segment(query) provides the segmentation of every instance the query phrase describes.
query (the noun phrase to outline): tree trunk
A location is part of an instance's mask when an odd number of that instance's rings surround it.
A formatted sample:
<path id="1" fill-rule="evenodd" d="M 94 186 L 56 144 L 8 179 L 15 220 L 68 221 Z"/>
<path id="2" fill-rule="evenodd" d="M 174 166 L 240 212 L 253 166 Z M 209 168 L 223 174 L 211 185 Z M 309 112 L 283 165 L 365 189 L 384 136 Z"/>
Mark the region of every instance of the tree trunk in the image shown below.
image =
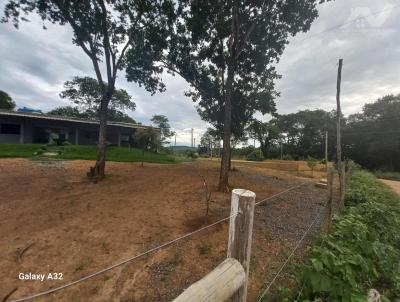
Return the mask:
<path id="1" fill-rule="evenodd" d="M 229 191 L 229 185 L 228 181 L 229 177 L 230 162 L 231 144 L 230 146 L 231 140 L 232 100 L 233 88 L 233 84 L 235 72 L 236 60 L 236 48 L 238 41 L 239 34 L 238 15 L 238 0 L 235 0 L 233 5 L 232 12 L 232 24 L 231 26 L 232 34 L 229 47 L 229 55 L 230 57 L 228 62 L 227 71 L 228 69 L 225 90 L 224 118 L 223 137 L 223 149 L 218 189 L 221 192 L 225 192 Z"/>
<path id="2" fill-rule="evenodd" d="M 99 116 L 99 129 L 98 144 L 98 148 L 97 159 L 94 167 L 91 167 L 88 173 L 88 177 L 96 181 L 105 178 L 105 172 L 106 150 L 106 145 L 107 123 L 107 115 L 109 99 L 108 101 L 107 98 L 103 98 L 100 105 Z"/>
<path id="3" fill-rule="evenodd" d="M 223 148 L 221 162 L 220 174 L 219 181 L 218 190 L 222 192 L 229 192 L 229 185 L 228 181 L 229 177 L 230 161 L 230 156 L 231 148 L 230 144 L 231 138 L 231 115 L 232 107 L 231 100 L 233 84 L 233 74 L 234 76 L 233 66 L 228 68 L 228 75 L 226 87 L 227 91 L 226 92 L 225 107 L 224 105 L 225 112 L 224 117 L 223 140 Z"/>

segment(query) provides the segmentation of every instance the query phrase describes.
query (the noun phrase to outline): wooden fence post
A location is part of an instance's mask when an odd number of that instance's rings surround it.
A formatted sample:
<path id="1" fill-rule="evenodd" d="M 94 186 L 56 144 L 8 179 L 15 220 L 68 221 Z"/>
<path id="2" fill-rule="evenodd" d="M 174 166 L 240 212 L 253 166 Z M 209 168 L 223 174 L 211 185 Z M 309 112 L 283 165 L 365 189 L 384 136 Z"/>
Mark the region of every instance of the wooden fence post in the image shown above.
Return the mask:
<path id="1" fill-rule="evenodd" d="M 255 198 L 256 196 L 254 192 L 242 189 L 235 189 L 232 191 L 231 206 L 231 215 L 235 215 L 230 218 L 228 249 L 227 257 L 237 259 L 243 267 L 246 274 L 246 279 L 243 286 L 233 295 L 231 301 L 234 302 L 246 302 L 248 280 L 250 263 L 253 222 L 254 216 Z"/>
<path id="2" fill-rule="evenodd" d="M 346 168 L 344 164 L 341 165 L 341 170 L 339 171 L 340 175 L 340 203 L 341 209 L 344 209 L 345 205 L 344 198 L 345 200 L 345 193 L 346 175 Z"/>
<path id="3" fill-rule="evenodd" d="M 215 302 L 227 301 L 244 283 L 246 279 L 246 274 L 241 264 L 236 259 L 228 258 L 215 268 L 215 269 L 200 280 L 193 284 L 188 288 L 179 296 L 172 302 Z"/>
<path id="4" fill-rule="evenodd" d="M 333 210 L 332 206 L 333 202 L 333 182 L 334 172 L 332 168 L 329 168 L 328 171 L 327 179 L 327 183 L 328 187 L 327 188 L 328 194 L 327 209 L 328 213 L 327 217 L 328 223 L 327 228 L 328 232 L 330 232 L 332 220 Z"/>

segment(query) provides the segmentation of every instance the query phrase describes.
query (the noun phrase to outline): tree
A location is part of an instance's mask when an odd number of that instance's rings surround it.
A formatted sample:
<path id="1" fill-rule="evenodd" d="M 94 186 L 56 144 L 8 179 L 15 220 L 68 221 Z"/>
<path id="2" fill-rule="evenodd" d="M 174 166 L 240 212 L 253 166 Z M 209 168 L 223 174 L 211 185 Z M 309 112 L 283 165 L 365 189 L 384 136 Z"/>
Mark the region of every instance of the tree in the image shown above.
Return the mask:
<path id="1" fill-rule="evenodd" d="M 0 91 L 0 109 L 13 110 L 15 109 L 16 105 L 15 103 L 9 95 L 5 92 L 1 90 Z"/>
<path id="2" fill-rule="evenodd" d="M 28 13 L 37 13 L 43 20 L 55 24 L 64 25 L 69 24 L 74 32 L 72 42 L 81 48 L 91 61 L 101 93 L 99 105 L 99 137 L 97 161 L 94 167 L 90 169 L 88 176 L 100 179 L 105 176 L 105 162 L 107 118 L 107 110 L 115 92 L 115 85 L 118 71 L 129 68 L 128 80 L 136 82 L 150 92 L 163 91 L 165 87 L 157 75 L 163 70 L 155 66 L 154 62 L 166 46 L 166 38 L 174 19 L 174 5 L 172 0 L 145 0 L 141 1 L 121 0 L 114 1 L 96 0 L 8 0 L 4 12 L 3 22 L 13 22 L 17 29 L 20 21 L 26 21 Z"/>
<path id="3" fill-rule="evenodd" d="M 158 147 L 160 144 L 159 139 L 159 135 L 158 131 L 153 128 L 148 128 L 144 129 L 137 129 L 134 134 L 133 137 L 134 145 L 139 148 L 141 148 L 143 153 L 142 154 L 144 159 L 144 152 L 147 151 L 157 151 Z M 142 161 L 142 167 L 143 165 L 143 159 Z"/>
<path id="4" fill-rule="evenodd" d="M 169 122 L 168 118 L 164 115 L 154 115 L 151 119 L 152 122 L 154 126 L 160 129 L 160 143 L 163 144 L 169 143 L 168 139 L 176 134 L 174 133 L 176 132 L 171 131 Z"/>
<path id="5" fill-rule="evenodd" d="M 308 30 L 311 23 L 317 16 L 316 1 L 239 1 L 205 0 L 203 1 L 186 1 L 188 7 L 184 7 L 175 27 L 175 33 L 171 38 L 169 56 L 164 63 L 171 71 L 180 75 L 188 81 L 192 88 L 187 94 L 197 103 L 199 113 L 204 120 L 208 121 L 217 129 L 223 129 L 223 154 L 221 164 L 219 183 L 219 190 L 224 191 L 228 188 L 228 173 L 230 164 L 231 142 L 232 136 L 241 137 L 246 125 L 256 111 L 263 113 L 274 112 L 274 99 L 277 94 L 274 90 L 274 80 L 279 77 L 272 65 L 278 61 L 288 41 L 289 35 Z"/>
<path id="6" fill-rule="evenodd" d="M 325 132 L 328 131 L 329 135 L 328 149 L 330 157 L 334 157 L 336 140 L 335 122 L 336 112 L 334 111 L 329 112 L 319 109 L 315 110 L 305 110 L 285 115 L 281 115 L 276 118 L 274 122 L 282 132 L 282 136 L 286 142 L 285 148 L 287 153 L 297 159 L 304 158 L 311 156 L 323 159 L 325 150 Z"/>
<path id="7" fill-rule="evenodd" d="M 84 119 L 91 119 L 95 120 L 98 119 L 98 115 L 96 111 L 90 110 L 82 110 L 78 107 L 66 106 L 62 106 L 54 109 L 46 113 L 52 115 L 58 115 L 68 117 L 72 117 Z M 118 110 L 112 109 L 108 109 L 108 120 L 110 121 L 130 123 L 136 123 L 136 121 L 132 118 L 126 114 Z"/>
<path id="8" fill-rule="evenodd" d="M 60 93 L 60 97 L 69 100 L 77 106 L 82 115 L 81 117 L 85 118 L 98 119 L 99 115 L 101 96 L 101 88 L 96 79 L 88 77 L 75 77 L 70 81 L 66 81 L 64 84 L 64 90 Z M 107 120 L 125 122 L 133 122 L 135 121 L 121 111 L 126 109 L 135 110 L 136 104 L 131 99 L 131 97 L 126 90 L 115 88 L 114 92 L 107 109 Z M 109 84 L 105 83 L 103 84 L 106 86 Z"/>
<path id="9" fill-rule="evenodd" d="M 254 119 L 247 129 L 249 133 L 250 138 L 256 139 L 260 143 L 260 147 L 264 158 L 269 158 L 270 150 L 273 146 L 278 144 L 281 138 L 280 130 L 275 121 L 268 122 L 264 122 Z"/>
<path id="10" fill-rule="evenodd" d="M 60 94 L 60 98 L 68 99 L 72 102 L 78 106 L 83 109 L 90 110 L 98 112 L 100 108 L 101 96 L 101 88 L 96 79 L 89 77 L 80 77 L 76 76 L 70 81 L 66 81 L 64 84 L 64 90 Z M 122 89 L 118 89 L 114 88 L 114 92 L 110 100 L 109 107 L 108 109 L 119 109 L 123 110 L 126 109 L 135 110 L 136 105 L 132 100 L 131 102 L 131 97 L 126 90 Z M 102 84 L 105 86 L 108 86 L 107 82 Z"/>
<path id="11" fill-rule="evenodd" d="M 345 156 L 354 160 L 363 166 L 370 169 L 380 169 L 390 171 L 400 171 L 400 109 L 400 94 L 396 95 L 388 95 L 383 97 L 372 103 L 367 103 L 363 108 L 361 113 L 350 115 L 343 130 L 343 136 L 344 152 Z"/>
<path id="12" fill-rule="evenodd" d="M 209 156 L 213 156 L 213 149 L 215 149 L 218 145 L 219 147 L 220 137 L 221 137 L 214 128 L 207 128 L 207 129 L 202 136 L 200 140 L 200 147 L 202 151 L 209 152 Z M 198 153 L 202 153 L 204 152 L 200 152 Z"/>

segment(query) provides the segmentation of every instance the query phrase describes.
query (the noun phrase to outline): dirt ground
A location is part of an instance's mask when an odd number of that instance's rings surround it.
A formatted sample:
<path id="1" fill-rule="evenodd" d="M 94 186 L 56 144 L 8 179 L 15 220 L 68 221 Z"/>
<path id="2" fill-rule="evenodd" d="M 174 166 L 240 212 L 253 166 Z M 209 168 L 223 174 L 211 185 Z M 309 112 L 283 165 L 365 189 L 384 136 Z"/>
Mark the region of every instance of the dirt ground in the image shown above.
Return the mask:
<path id="1" fill-rule="evenodd" d="M 398 194 L 400 195 L 400 181 L 396 181 L 380 179 L 381 183 L 382 182 L 388 186 L 394 191 Z"/>
<path id="2" fill-rule="evenodd" d="M 95 185 L 88 181 L 85 174 L 92 161 L 75 161 L 52 163 L 43 163 L 20 159 L 0 159 L 0 271 L 2 278 L 0 285 L 0 300 L 12 292 L 7 301 L 59 286 L 97 271 L 229 215 L 230 195 L 215 192 L 218 175 L 218 162 L 202 161 L 170 165 L 123 163 L 107 163 L 107 179 Z M 228 223 L 223 223 L 136 261 L 124 265 L 96 277 L 34 301 L 171 301 L 187 287 L 205 275 L 226 257 Z M 255 167 L 241 167 L 231 173 L 231 187 L 244 188 L 256 192 L 258 201 L 307 180 L 306 185 L 256 207 L 253 235 L 253 241 L 248 301 L 256 301 L 261 291 L 272 278 L 323 205 L 326 199 L 326 190 L 315 187 L 313 181 L 297 178 L 286 173 Z M 38 274 L 63 273 L 63 280 L 19 280 L 18 274 L 30 272 Z M 204 219 L 206 205 L 202 176 L 206 179 L 212 191 L 209 219 Z M 290 267 L 271 289 L 272 296 L 278 285 L 290 283 Z M 309 235 L 294 258 L 301 259 L 312 239 Z"/>

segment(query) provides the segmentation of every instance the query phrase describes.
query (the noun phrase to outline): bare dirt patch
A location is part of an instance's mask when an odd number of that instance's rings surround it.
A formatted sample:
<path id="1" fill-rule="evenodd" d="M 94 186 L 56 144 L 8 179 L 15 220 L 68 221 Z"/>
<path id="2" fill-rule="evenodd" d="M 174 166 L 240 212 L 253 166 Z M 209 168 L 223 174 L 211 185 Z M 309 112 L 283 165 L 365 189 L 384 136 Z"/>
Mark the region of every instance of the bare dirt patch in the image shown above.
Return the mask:
<path id="1" fill-rule="evenodd" d="M 171 165 L 123 163 L 107 163 L 107 179 L 95 185 L 87 180 L 85 173 L 92 162 L 86 161 L 72 161 L 54 165 L 46 165 L 22 159 L 0 159 L 0 271 L 1 275 L 0 292 L 1 299 L 16 288 L 9 300 L 25 296 L 70 282 L 229 215 L 230 195 L 215 192 L 218 175 L 218 163 L 202 161 Z M 224 223 L 167 248 L 99 276 L 35 301 L 170 301 L 191 284 L 206 274 L 226 257 L 227 233 L 228 224 Z M 297 242 L 325 201 L 325 191 L 310 183 L 281 197 L 273 199 L 256 208 L 249 293 L 249 301 L 256 301 L 261 288 L 270 280 L 283 262 L 287 253 Z M 231 173 L 231 185 L 236 188 L 245 188 L 256 192 L 258 201 L 304 181 L 294 177 L 257 167 L 239 167 L 238 171 Z M 50 272 L 63 273 L 63 281 L 20 281 L 17 275 L 28 272 L 46 274 Z M 206 179 L 212 192 L 209 218 L 203 218 L 206 208 L 202 176 Z M 299 251 L 300 259 L 310 242 L 309 238 Z"/>
<path id="2" fill-rule="evenodd" d="M 400 195 L 400 181 L 395 181 L 389 180 L 381 179 L 379 180 L 388 186 L 394 191 L 398 194 Z"/>

